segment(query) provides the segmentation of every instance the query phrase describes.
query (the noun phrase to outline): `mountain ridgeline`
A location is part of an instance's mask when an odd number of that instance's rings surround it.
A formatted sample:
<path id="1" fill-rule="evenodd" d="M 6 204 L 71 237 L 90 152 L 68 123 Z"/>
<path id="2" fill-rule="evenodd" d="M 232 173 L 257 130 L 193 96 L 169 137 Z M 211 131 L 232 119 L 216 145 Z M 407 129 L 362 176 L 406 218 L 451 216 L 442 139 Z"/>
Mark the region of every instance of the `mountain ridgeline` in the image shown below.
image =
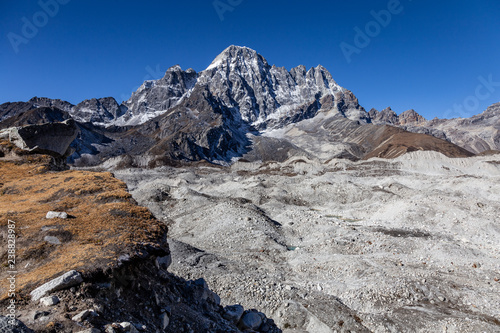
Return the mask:
<path id="1" fill-rule="evenodd" d="M 323 160 L 339 157 L 358 159 L 373 157 L 396 157 L 408 151 L 421 150 L 435 150 L 452 157 L 468 156 L 485 151 L 500 149 L 499 130 L 500 105 L 493 105 L 486 112 L 471 119 L 434 120 L 428 121 L 411 109 L 398 115 L 390 109 L 365 111 L 353 93 L 337 84 L 330 73 L 320 65 L 308 70 L 301 65 L 289 70 L 269 64 L 264 57 L 248 47 L 230 46 L 215 58 L 206 69 L 198 73 L 192 69 L 183 70 L 177 65 L 169 68 L 162 79 L 145 81 L 129 99 L 119 105 L 113 97 L 86 100 L 76 105 L 61 100 L 35 97 L 27 102 L 3 103 L 0 107 L 0 128 L 74 119 L 79 127 L 79 135 L 72 144 L 73 150 L 68 162 L 78 165 L 95 165 L 105 161 L 115 165 L 150 167 L 186 161 L 206 160 L 212 162 L 226 164 L 240 158 L 264 160 L 285 159 L 298 154 Z M 325 153 L 325 145 L 333 148 Z"/>

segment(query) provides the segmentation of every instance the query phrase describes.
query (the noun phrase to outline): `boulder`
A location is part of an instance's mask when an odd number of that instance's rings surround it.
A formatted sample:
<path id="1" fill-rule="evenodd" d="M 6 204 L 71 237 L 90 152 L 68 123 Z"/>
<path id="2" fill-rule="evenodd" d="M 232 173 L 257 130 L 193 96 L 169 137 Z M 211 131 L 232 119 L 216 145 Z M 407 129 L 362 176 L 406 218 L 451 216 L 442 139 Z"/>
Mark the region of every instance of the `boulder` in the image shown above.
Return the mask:
<path id="1" fill-rule="evenodd" d="M 71 287 L 79 284 L 84 281 L 80 273 L 74 270 L 72 270 L 46 283 L 32 291 L 30 294 L 33 301 L 38 301 L 42 297 L 51 292 Z"/>
<path id="2" fill-rule="evenodd" d="M 156 265 L 158 269 L 162 269 L 166 271 L 169 266 L 171 265 L 172 261 L 171 255 L 169 253 L 169 255 L 162 257 L 157 257 L 156 260 Z"/>
<path id="3" fill-rule="evenodd" d="M 243 314 L 244 310 L 243 306 L 236 304 L 237 305 L 225 306 L 224 311 L 223 318 L 235 324 L 238 323 L 238 322 Z"/>
<path id="4" fill-rule="evenodd" d="M 21 127 L 13 127 L 6 130 L 9 136 L 9 140 L 21 149 L 37 152 L 50 154 L 58 156 L 64 156 L 68 150 L 70 145 L 78 135 L 79 130 L 75 123 L 71 118 L 62 122 L 52 123 L 48 123 L 40 125 L 29 125 Z"/>
<path id="5" fill-rule="evenodd" d="M 40 299 L 40 303 L 45 306 L 52 306 L 58 304 L 60 300 L 59 299 L 57 296 L 48 296 Z"/>
<path id="6" fill-rule="evenodd" d="M 119 324 L 123 329 L 124 332 L 137 333 L 138 333 L 138 331 L 134 325 L 132 323 L 128 322 L 121 322 L 123 323 L 119 323 Z"/>
<path id="7" fill-rule="evenodd" d="M 168 326 L 170 322 L 170 320 L 169 315 L 166 313 L 162 313 L 160 317 L 161 326 L 164 331 Z"/>
<path id="8" fill-rule="evenodd" d="M 61 242 L 57 237 L 53 236 L 45 236 L 44 239 L 44 241 L 48 242 L 48 243 L 56 245 L 60 245 L 61 243 Z"/>
<path id="9" fill-rule="evenodd" d="M 46 215 L 46 219 L 59 218 L 64 219 L 68 218 L 68 214 L 66 212 L 62 212 L 49 211 Z"/>
<path id="10" fill-rule="evenodd" d="M 262 317 L 259 313 L 255 312 L 247 312 L 242 316 L 240 322 L 239 320 L 239 325 L 242 329 L 247 330 L 255 330 L 259 328 L 261 326 L 262 322 Z"/>
<path id="11" fill-rule="evenodd" d="M 90 316 L 92 311 L 87 309 L 82 311 L 76 315 L 72 317 L 72 320 L 77 322 L 81 322 L 83 321 Z"/>

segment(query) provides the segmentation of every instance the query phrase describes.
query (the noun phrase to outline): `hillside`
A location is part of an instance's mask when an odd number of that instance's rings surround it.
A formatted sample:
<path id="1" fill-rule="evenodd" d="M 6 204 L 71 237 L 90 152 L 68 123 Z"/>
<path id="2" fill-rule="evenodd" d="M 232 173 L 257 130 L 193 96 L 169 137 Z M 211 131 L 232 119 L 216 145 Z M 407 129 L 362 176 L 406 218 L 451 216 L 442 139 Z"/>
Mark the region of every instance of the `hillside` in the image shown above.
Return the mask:
<path id="1" fill-rule="evenodd" d="M 118 323 L 131 323 L 139 330 L 151 333 L 161 329 L 167 332 L 209 331 L 218 332 L 237 332 L 237 318 L 234 322 L 221 318 L 226 314 L 217 295 L 210 291 L 204 280 L 186 281 L 170 274 L 166 270 L 171 261 L 165 224 L 155 219 L 148 209 L 139 206 L 127 191 L 127 186 L 110 173 L 71 170 L 55 172 L 51 156 L 27 153 L 5 141 L 1 141 L 0 176 L 0 223 L 2 242 L 7 245 L 9 225 L 15 225 L 15 263 L 0 273 L 0 302 L 5 308 L 15 299 L 17 319 L 38 332 L 78 332 L 90 327 L 103 331 L 109 326 L 114 328 L 113 332 L 137 332 L 130 328 L 122 328 Z M 41 304 L 33 291 L 45 283 L 66 273 L 75 271 L 80 280 L 64 288 L 47 293 L 41 296 L 56 296 L 60 303 L 50 306 Z M 10 296 L 8 278 L 13 270 L 18 271 L 15 275 L 15 297 Z M 0 255 L 5 268 L 9 258 L 8 247 L 3 246 Z M 62 217 L 49 218 L 48 212 L 67 213 Z M 269 319 L 267 326 L 270 332 L 278 331 Z M 2 316 L 0 326 L 5 324 Z"/>

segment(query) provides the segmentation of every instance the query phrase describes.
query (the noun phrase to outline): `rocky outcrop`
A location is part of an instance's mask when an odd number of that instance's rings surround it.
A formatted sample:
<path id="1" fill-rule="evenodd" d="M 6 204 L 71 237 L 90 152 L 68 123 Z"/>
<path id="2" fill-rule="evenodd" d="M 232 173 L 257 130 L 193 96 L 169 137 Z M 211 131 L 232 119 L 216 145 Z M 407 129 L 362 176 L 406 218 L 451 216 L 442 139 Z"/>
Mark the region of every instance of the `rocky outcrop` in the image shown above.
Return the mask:
<path id="1" fill-rule="evenodd" d="M 418 114 L 415 110 L 411 109 L 406 111 L 405 111 L 399 115 L 398 120 L 398 124 L 403 126 L 406 125 L 417 125 L 415 126 L 423 125 L 426 121 L 426 119 L 422 116 Z"/>
<path id="2" fill-rule="evenodd" d="M 413 110 L 409 110 L 402 113 L 396 119 L 383 117 L 374 109 L 369 112 L 373 123 L 382 124 L 387 124 L 400 127 L 410 132 L 426 134 L 434 136 L 448 141 L 463 148 L 472 153 L 476 154 L 491 150 L 496 151 L 500 150 L 500 103 L 496 103 L 487 108 L 483 113 L 467 118 L 441 119 L 436 118 L 428 121 Z"/>
<path id="3" fill-rule="evenodd" d="M 35 108 L 4 120 L 5 121 L 0 122 L 0 129 L 3 128 L 3 129 L 11 127 L 20 127 L 28 125 L 40 125 L 50 123 L 58 122 L 62 122 L 71 118 L 68 112 L 62 110 L 54 107 L 38 107 L 40 108 Z"/>
<path id="4" fill-rule="evenodd" d="M 399 115 L 395 112 L 389 107 L 383 110 L 379 112 L 379 111 L 373 108 L 368 112 L 369 116 L 372 123 L 377 124 L 385 124 L 397 126 L 418 126 L 423 124 L 427 121 L 423 116 L 419 115 L 416 111 L 412 109 L 405 111 Z"/>
<path id="5" fill-rule="evenodd" d="M 24 150 L 43 152 L 49 154 L 54 154 L 57 156 L 64 156 L 67 152 L 68 148 L 78 134 L 78 129 L 72 119 L 69 119 L 59 123 L 50 123 L 39 125 L 29 125 L 21 127 L 15 127 L 3 130 L 0 133 L 0 137 L 6 138 L 20 148 Z"/>
<path id="6" fill-rule="evenodd" d="M 443 132 L 448 140 L 474 153 L 481 153 L 490 150 L 500 150 L 500 103 L 496 103 L 487 108 L 484 112 L 478 115 L 468 118 L 442 119 L 443 120 L 436 119 L 426 122 L 423 126 L 432 130 L 437 130 Z"/>
<path id="7" fill-rule="evenodd" d="M 337 115 L 324 119 L 318 118 L 310 121 L 290 125 L 284 129 L 284 133 L 280 133 L 282 140 L 287 140 L 297 147 L 295 151 L 302 150 L 306 152 L 309 158 L 314 157 L 322 161 L 327 161 L 333 158 L 344 158 L 353 160 L 366 159 L 373 157 L 386 158 L 395 158 L 408 152 L 422 150 L 430 150 L 439 152 L 449 157 L 468 157 L 474 154 L 449 142 L 426 134 L 409 132 L 403 129 L 388 125 L 378 124 L 361 124 Z M 282 152 L 278 149 L 274 156 L 280 157 Z M 280 161 L 271 155 L 269 160 Z M 267 142 L 260 139 L 255 140 L 262 144 Z M 271 131 L 268 136 L 274 135 Z"/>
<path id="8" fill-rule="evenodd" d="M 74 105 L 66 101 L 65 101 L 58 99 L 52 99 L 45 97 L 34 97 L 27 102 L 31 103 L 33 108 L 46 107 L 51 107 L 56 108 L 62 110 L 66 112 L 70 112 L 74 106 Z"/>
<path id="9" fill-rule="evenodd" d="M 370 118 L 372 123 L 377 124 L 393 124 L 395 125 L 399 123 L 398 119 L 398 115 L 389 107 L 388 107 L 379 112 L 376 109 L 372 108 L 369 113 Z"/>
<path id="10" fill-rule="evenodd" d="M 123 117 L 114 123 L 118 125 L 138 125 L 161 114 L 170 109 L 179 103 L 195 85 L 197 77 L 197 73 L 192 69 L 184 71 L 177 65 L 169 68 L 162 79 L 145 81 L 132 95 L 123 105 L 127 110 Z"/>
<path id="11" fill-rule="evenodd" d="M 96 99 L 96 98 L 85 100 L 73 107 L 70 111 L 71 116 L 76 120 L 80 122 L 88 122 L 104 124 L 116 119 L 124 114 L 126 110 L 126 107 L 118 104 L 114 98 L 110 97 Z"/>

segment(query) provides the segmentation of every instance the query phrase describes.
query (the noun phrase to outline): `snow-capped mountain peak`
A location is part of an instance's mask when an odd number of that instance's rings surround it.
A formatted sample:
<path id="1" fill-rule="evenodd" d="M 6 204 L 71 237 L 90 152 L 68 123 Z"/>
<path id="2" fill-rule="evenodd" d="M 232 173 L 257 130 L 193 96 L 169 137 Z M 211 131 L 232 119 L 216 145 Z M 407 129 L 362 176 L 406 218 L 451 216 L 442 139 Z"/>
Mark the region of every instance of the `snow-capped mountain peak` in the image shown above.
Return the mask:
<path id="1" fill-rule="evenodd" d="M 355 120 L 363 120 L 367 118 L 364 109 L 360 107 L 352 94 L 337 84 L 328 70 L 320 65 L 306 70 L 305 66 L 300 65 L 288 71 L 285 67 L 270 66 L 264 57 L 249 47 L 232 45 L 220 53 L 205 70 L 197 73 L 191 68 L 185 71 L 178 65 L 170 66 L 162 79 L 145 81 L 121 107 L 127 112 L 111 122 L 116 125 L 139 125 L 176 107 L 184 104 L 195 105 L 199 103 L 191 99 L 210 94 L 211 103 L 229 111 L 234 119 L 240 119 L 248 125 L 257 129 L 274 128 L 315 116 L 319 112 L 333 111 Z M 195 91 L 206 93 L 191 94 Z"/>

